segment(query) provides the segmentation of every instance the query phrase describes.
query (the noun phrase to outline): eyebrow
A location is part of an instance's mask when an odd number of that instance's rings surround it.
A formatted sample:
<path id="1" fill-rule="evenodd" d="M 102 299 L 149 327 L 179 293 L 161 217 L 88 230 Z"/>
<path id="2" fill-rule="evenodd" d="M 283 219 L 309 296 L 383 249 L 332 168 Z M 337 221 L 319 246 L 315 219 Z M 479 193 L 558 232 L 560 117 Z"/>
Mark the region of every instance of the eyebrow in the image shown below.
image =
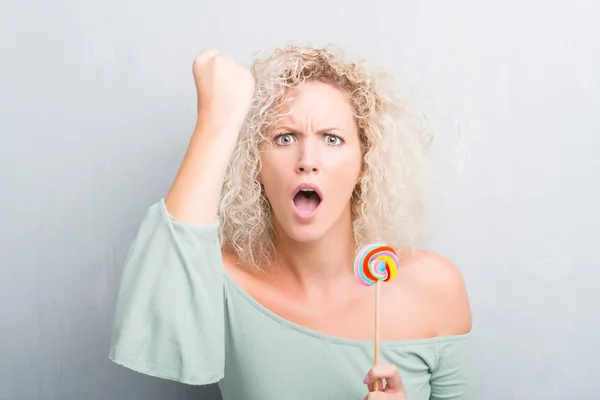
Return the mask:
<path id="1" fill-rule="evenodd" d="M 280 126 L 275 129 L 276 131 L 285 130 L 283 131 L 288 131 L 294 133 L 298 133 L 303 134 L 305 133 L 297 129 L 292 128 L 288 126 Z M 316 132 L 318 134 L 328 133 L 334 131 L 342 131 L 341 129 L 333 127 L 331 127 L 327 128 L 321 129 Z"/>

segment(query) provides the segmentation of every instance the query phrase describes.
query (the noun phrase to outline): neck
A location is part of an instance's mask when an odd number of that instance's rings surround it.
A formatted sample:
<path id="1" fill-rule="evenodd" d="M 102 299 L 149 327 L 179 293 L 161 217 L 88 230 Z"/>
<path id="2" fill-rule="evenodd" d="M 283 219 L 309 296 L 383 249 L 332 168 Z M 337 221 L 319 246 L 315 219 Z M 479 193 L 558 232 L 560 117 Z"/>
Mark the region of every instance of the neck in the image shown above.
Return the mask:
<path id="1" fill-rule="evenodd" d="M 330 231 L 317 241 L 309 243 L 300 243 L 293 240 L 282 232 L 277 232 L 276 255 L 275 263 L 277 268 L 277 274 L 303 292 L 309 294 L 316 292 L 322 294 L 332 291 L 336 286 L 343 285 L 355 279 L 353 275 L 353 266 L 355 251 L 355 245 L 350 214 L 349 212 L 334 225 Z"/>

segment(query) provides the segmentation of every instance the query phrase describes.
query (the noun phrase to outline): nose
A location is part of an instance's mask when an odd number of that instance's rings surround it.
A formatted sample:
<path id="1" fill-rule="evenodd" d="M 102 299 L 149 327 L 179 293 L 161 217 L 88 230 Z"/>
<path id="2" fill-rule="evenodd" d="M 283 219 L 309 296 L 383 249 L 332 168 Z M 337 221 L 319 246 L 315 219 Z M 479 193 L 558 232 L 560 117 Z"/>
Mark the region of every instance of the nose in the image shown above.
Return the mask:
<path id="1" fill-rule="evenodd" d="M 317 173 L 319 169 L 318 168 L 316 164 L 317 163 L 309 162 L 306 160 L 301 159 L 297 166 L 296 172 L 300 174 L 300 173 L 304 173 L 308 172 Z"/>
<path id="2" fill-rule="evenodd" d="M 300 152 L 296 168 L 296 172 L 299 174 L 304 173 L 318 173 L 319 171 L 318 163 L 317 158 L 317 151 L 311 142 L 311 141 L 306 140 L 300 148 Z"/>

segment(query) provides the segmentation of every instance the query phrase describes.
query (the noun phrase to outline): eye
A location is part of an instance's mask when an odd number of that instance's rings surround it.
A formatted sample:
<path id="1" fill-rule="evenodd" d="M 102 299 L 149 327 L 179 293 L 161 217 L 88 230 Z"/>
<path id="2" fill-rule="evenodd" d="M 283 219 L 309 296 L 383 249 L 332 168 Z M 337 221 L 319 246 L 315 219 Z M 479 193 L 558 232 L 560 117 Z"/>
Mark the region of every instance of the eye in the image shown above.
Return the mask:
<path id="1" fill-rule="evenodd" d="M 327 145 L 336 146 L 340 145 L 344 142 L 342 138 L 336 135 L 331 134 L 327 134 L 326 136 L 325 134 L 325 140 Z"/>
<path id="2" fill-rule="evenodd" d="M 275 142 L 280 145 L 288 145 L 294 142 L 295 141 L 295 137 L 290 133 L 284 133 L 286 134 L 281 134 L 276 136 L 274 139 Z"/>

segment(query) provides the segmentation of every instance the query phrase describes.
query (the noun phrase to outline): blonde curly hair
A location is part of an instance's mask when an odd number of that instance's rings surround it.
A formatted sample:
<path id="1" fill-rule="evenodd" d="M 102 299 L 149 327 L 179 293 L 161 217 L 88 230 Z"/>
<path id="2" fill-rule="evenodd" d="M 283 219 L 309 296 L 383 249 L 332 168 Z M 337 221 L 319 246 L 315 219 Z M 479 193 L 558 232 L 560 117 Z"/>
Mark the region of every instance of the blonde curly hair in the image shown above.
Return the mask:
<path id="1" fill-rule="evenodd" d="M 429 137 L 419 116 L 409 110 L 408 105 L 391 75 L 362 61 L 353 61 L 331 46 L 320 48 L 309 46 L 288 45 L 278 48 L 266 57 L 255 61 L 252 68 L 256 84 L 253 104 L 240 134 L 228 168 L 222 191 L 219 210 L 220 238 L 224 250 L 235 255 L 239 263 L 251 268 L 259 269 L 271 266 L 275 253 L 275 242 L 273 212 L 258 178 L 261 168 L 260 145 L 269 140 L 265 134 L 274 127 L 283 114 L 284 96 L 287 90 L 310 80 L 328 83 L 348 93 L 353 105 L 363 151 L 363 166 L 361 178 L 351 198 L 352 219 L 355 242 L 359 248 L 368 243 L 384 242 L 397 249 L 413 250 L 423 237 L 425 222 L 425 195 L 424 186 L 426 153 Z"/>

